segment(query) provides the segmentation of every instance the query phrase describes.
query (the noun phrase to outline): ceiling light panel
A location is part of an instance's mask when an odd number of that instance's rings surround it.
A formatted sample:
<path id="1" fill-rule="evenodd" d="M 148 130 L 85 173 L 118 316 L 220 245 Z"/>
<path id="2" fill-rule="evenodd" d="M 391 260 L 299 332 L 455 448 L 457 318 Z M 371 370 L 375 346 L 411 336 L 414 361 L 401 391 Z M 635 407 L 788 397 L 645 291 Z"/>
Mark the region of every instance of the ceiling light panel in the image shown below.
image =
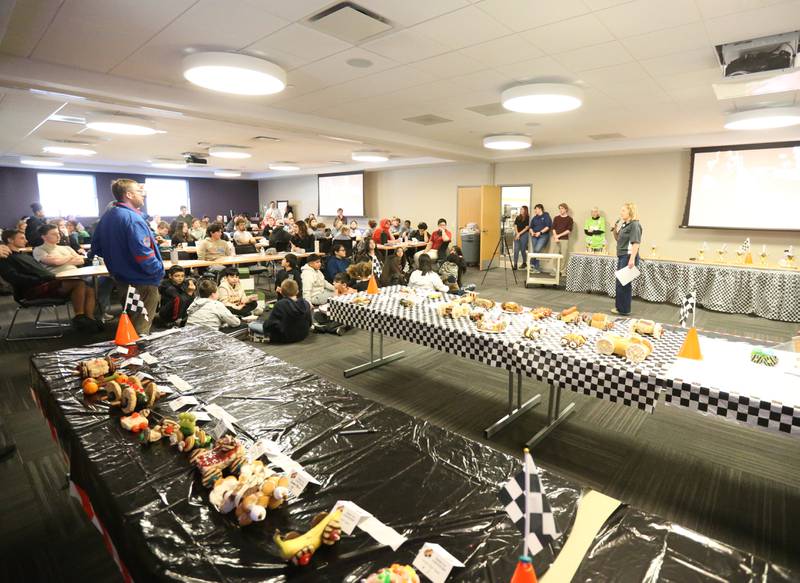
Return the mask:
<path id="1" fill-rule="evenodd" d="M 218 92 L 249 96 L 260 96 L 273 94 L 283 91 L 286 86 L 286 72 L 279 66 L 266 60 L 243 54 L 219 52 L 204 52 L 191 54 L 185 57 L 183 63 L 185 78 L 195 85 Z"/>

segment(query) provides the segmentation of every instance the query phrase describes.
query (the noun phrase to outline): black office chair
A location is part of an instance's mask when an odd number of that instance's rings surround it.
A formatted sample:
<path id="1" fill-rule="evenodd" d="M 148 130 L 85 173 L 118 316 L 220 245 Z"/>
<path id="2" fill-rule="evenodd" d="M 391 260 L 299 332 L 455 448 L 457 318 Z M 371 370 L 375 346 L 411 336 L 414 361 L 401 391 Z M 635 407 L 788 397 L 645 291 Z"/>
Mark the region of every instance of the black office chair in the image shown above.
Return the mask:
<path id="1" fill-rule="evenodd" d="M 14 300 L 18 304 L 13 316 L 5 337 L 5 340 L 9 342 L 26 340 L 55 339 L 63 337 L 63 328 L 67 327 L 71 327 L 70 298 L 52 298 L 30 299 L 21 298 L 14 294 Z M 37 315 L 34 324 L 35 329 L 57 329 L 59 334 L 42 336 L 40 335 L 18 336 L 12 338 L 12 332 L 14 328 L 18 314 L 22 309 L 38 309 Z M 55 322 L 40 322 L 41 314 L 45 308 L 52 308 L 55 316 Z M 60 318 L 58 308 L 62 306 L 67 306 L 67 322 L 62 322 Z"/>
<path id="2" fill-rule="evenodd" d="M 249 264 L 248 267 L 250 274 L 255 278 L 253 279 L 257 282 L 259 276 L 265 276 L 268 270 L 267 267 L 259 263 Z M 253 244 L 244 244 L 242 245 L 234 245 L 236 255 L 251 254 L 259 253 L 257 247 Z"/>
<path id="3" fill-rule="evenodd" d="M 354 243 L 353 239 L 349 239 L 351 240 L 337 240 L 336 243 L 342 243 L 346 250 L 346 256 L 348 257 L 352 257 L 353 253 L 353 247 Z"/>
<path id="4" fill-rule="evenodd" d="M 323 238 L 318 240 L 319 242 L 319 253 L 323 255 L 328 255 L 331 253 L 333 244 L 332 239 L 328 238 Z"/>

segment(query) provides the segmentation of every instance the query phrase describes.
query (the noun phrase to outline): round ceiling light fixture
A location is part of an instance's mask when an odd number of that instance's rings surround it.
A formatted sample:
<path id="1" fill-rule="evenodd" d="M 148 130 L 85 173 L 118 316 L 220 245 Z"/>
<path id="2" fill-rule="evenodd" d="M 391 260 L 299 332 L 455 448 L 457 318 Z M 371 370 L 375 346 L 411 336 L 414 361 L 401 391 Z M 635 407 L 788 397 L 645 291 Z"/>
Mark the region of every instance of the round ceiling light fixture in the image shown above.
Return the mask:
<path id="1" fill-rule="evenodd" d="M 184 160 L 180 160 L 160 159 L 156 159 L 151 162 L 151 166 L 155 168 L 166 169 L 183 169 L 187 166 Z"/>
<path id="2" fill-rule="evenodd" d="M 752 130 L 773 129 L 800 125 L 800 107 L 794 106 L 765 108 L 749 110 L 728 114 L 724 125 L 725 129 L 738 130 Z"/>
<path id="3" fill-rule="evenodd" d="M 60 167 L 65 164 L 61 161 L 50 158 L 31 156 L 20 157 L 20 163 L 24 165 L 43 167 Z"/>
<path id="4" fill-rule="evenodd" d="M 227 178 L 235 178 L 241 176 L 241 172 L 234 170 L 218 170 L 214 171 L 214 175 L 218 177 Z"/>
<path id="5" fill-rule="evenodd" d="M 520 134 L 502 134 L 486 136 L 483 140 L 483 147 L 495 150 L 518 150 L 530 148 L 532 145 L 532 138 L 528 136 Z"/>
<path id="6" fill-rule="evenodd" d="M 280 162 L 269 163 L 268 167 L 270 170 L 279 171 L 296 171 L 300 169 L 298 165 L 293 162 L 284 161 Z"/>
<path id="7" fill-rule="evenodd" d="M 515 112 L 541 114 L 559 113 L 573 110 L 578 108 L 582 105 L 584 95 L 581 89 L 573 85 L 557 83 L 530 83 L 510 88 L 502 92 L 501 101 L 504 108 Z"/>
<path id="8" fill-rule="evenodd" d="M 362 162 L 383 162 L 388 161 L 390 155 L 386 152 L 380 151 L 357 151 L 351 153 L 352 160 Z"/>
<path id="9" fill-rule="evenodd" d="M 152 122 L 144 118 L 133 116 L 114 114 L 98 114 L 92 116 L 87 120 L 86 127 L 93 130 L 101 132 L 123 135 L 136 135 L 140 136 L 151 135 L 159 133 L 153 126 Z"/>
<path id="10" fill-rule="evenodd" d="M 238 146 L 212 146 L 208 151 L 210 156 L 228 159 L 245 159 L 253 157 L 246 149 Z"/>
<path id="11" fill-rule="evenodd" d="M 46 153 L 68 156 L 94 156 L 97 152 L 93 149 L 70 146 L 45 146 L 42 150 Z"/>
<path id="12" fill-rule="evenodd" d="M 183 61 L 183 75 L 190 83 L 215 91 L 239 95 L 254 96 L 275 94 L 284 90 L 286 86 L 286 71 L 273 63 L 257 57 L 237 53 L 217 52 L 200 52 L 187 55 Z"/>

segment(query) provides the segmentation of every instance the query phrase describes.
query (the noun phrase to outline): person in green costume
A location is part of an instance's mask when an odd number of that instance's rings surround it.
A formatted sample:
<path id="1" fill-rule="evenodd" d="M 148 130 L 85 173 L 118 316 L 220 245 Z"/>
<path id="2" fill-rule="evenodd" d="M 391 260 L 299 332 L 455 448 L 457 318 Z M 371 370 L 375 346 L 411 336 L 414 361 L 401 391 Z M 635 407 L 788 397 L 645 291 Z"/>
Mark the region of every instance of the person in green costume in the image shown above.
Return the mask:
<path id="1" fill-rule="evenodd" d="M 602 252 L 606 246 L 606 240 L 605 236 L 606 230 L 606 225 L 605 218 L 601 216 L 598 207 L 594 207 L 591 212 L 591 216 L 585 221 L 584 228 L 584 232 L 586 236 L 586 243 L 588 252 L 598 253 Z"/>

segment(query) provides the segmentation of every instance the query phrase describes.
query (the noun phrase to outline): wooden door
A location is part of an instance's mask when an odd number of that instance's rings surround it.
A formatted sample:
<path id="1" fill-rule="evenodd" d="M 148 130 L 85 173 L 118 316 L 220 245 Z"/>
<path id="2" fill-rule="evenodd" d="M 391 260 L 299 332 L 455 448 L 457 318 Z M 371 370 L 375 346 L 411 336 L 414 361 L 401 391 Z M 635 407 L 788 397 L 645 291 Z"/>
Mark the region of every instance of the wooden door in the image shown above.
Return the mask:
<path id="1" fill-rule="evenodd" d="M 481 231 L 480 248 L 480 263 L 481 269 L 486 269 L 501 235 L 501 190 L 499 186 L 480 186 L 480 227 Z"/>
<path id="2" fill-rule="evenodd" d="M 477 186 L 473 187 L 458 187 L 457 192 L 457 223 L 455 227 L 457 242 L 458 246 L 462 246 L 461 235 L 461 229 L 465 227 L 468 223 L 476 223 L 480 226 L 481 200 L 481 187 Z M 431 229 L 436 227 L 432 224 Z"/>

